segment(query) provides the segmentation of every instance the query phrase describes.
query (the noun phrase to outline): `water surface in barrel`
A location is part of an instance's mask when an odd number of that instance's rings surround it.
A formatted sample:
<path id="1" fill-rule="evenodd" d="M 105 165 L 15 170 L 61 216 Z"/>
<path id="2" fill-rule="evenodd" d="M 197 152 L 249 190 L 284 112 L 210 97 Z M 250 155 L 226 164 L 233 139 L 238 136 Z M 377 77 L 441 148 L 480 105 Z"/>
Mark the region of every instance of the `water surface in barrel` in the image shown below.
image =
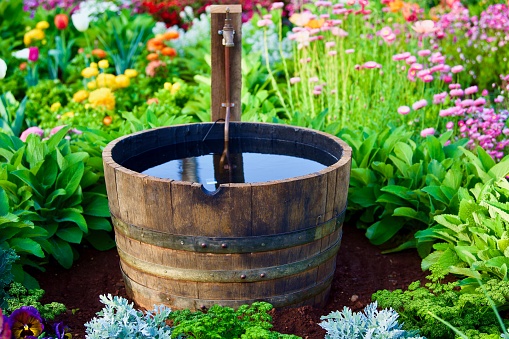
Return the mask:
<path id="1" fill-rule="evenodd" d="M 222 140 L 210 140 L 205 142 L 181 143 L 156 148 L 132 157 L 125 161 L 122 165 L 132 170 L 155 177 L 201 183 L 206 190 L 214 191 L 223 183 L 256 183 L 287 179 L 317 172 L 335 163 L 338 159 L 326 151 L 300 143 L 267 139 L 247 139 L 232 139 L 229 144 L 228 157 L 221 161 L 224 145 Z"/>

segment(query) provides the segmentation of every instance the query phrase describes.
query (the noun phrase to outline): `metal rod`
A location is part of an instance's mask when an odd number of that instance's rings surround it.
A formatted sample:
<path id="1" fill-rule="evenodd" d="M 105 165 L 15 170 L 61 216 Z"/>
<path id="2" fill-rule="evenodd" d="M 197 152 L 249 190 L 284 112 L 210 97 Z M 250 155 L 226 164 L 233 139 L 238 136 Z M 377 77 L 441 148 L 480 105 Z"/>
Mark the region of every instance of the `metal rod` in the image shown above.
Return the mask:
<path id="1" fill-rule="evenodd" d="M 232 105 L 230 95 L 231 88 L 230 81 L 230 48 L 234 46 L 233 37 L 235 32 L 231 23 L 230 10 L 228 7 L 226 10 L 225 22 L 222 32 L 223 38 L 222 42 L 225 47 L 225 57 L 224 61 L 225 71 L 225 101 L 222 105 L 225 109 L 224 147 L 220 162 L 220 166 L 224 169 L 226 164 L 228 171 L 229 169 L 230 181 L 232 176 L 231 165 L 229 155 L 229 124 Z M 227 164 L 224 163 L 226 159 Z"/>

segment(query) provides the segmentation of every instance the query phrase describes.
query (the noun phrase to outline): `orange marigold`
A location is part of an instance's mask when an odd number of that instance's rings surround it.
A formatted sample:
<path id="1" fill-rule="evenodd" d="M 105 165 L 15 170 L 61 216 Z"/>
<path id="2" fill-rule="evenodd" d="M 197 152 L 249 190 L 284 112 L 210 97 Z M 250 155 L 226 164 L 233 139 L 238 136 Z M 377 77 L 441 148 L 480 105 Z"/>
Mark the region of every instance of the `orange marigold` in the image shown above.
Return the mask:
<path id="1" fill-rule="evenodd" d="M 163 39 L 165 40 L 169 40 L 178 39 L 179 37 L 179 33 L 176 31 L 168 31 L 163 34 Z"/>
<path id="2" fill-rule="evenodd" d="M 154 61 L 159 59 L 159 55 L 156 53 L 151 53 L 147 55 L 147 60 L 152 61 Z"/>
<path id="3" fill-rule="evenodd" d="M 162 40 L 160 39 L 155 38 L 148 40 L 147 45 L 147 47 L 148 51 L 153 52 L 160 50 L 163 48 L 164 48 L 164 44 Z"/>
<path id="4" fill-rule="evenodd" d="M 98 48 L 91 51 L 92 55 L 100 59 L 104 59 L 107 55 L 107 53 L 103 50 Z"/>
<path id="5" fill-rule="evenodd" d="M 161 52 L 163 55 L 173 57 L 177 55 L 177 53 L 175 49 L 170 47 L 166 47 L 162 49 Z"/>

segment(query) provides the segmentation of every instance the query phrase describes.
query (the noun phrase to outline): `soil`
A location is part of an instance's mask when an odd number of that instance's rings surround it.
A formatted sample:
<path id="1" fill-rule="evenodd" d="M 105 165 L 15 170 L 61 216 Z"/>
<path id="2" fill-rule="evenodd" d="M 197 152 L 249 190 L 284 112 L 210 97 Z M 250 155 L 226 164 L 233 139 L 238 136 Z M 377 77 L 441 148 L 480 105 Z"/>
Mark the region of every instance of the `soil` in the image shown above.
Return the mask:
<path id="1" fill-rule="evenodd" d="M 338 254 L 336 270 L 328 303 L 325 308 L 304 307 L 276 310 L 272 312 L 274 328 L 278 332 L 298 335 L 305 339 L 323 339 L 326 333 L 319 325 L 321 317 L 346 306 L 355 311 L 362 310 L 371 300 L 371 295 L 379 289 L 405 289 L 411 282 L 424 279 L 427 274 L 420 269 L 421 259 L 415 251 L 410 250 L 392 254 L 382 254 L 379 248 L 370 244 L 363 231 L 345 224 L 341 248 Z M 119 259 L 116 249 L 100 252 L 91 248 L 81 248 L 80 258 L 69 271 L 55 265 L 50 265 L 45 273 L 33 274 L 46 292 L 42 301 L 46 303 L 54 301 L 63 303 L 68 309 L 67 313 L 60 316 L 57 320 L 63 321 L 70 329 L 74 338 L 85 338 L 85 329 L 84 324 L 94 317 L 103 307 L 99 300 L 100 294 L 110 294 L 128 298 L 119 267 Z"/>

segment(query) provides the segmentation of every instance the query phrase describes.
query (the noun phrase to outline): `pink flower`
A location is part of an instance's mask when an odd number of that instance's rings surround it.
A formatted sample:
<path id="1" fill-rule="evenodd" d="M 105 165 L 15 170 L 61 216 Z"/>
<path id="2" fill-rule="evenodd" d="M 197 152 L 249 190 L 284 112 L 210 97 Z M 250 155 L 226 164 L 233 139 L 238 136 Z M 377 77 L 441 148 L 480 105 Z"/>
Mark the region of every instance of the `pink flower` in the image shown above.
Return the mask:
<path id="1" fill-rule="evenodd" d="M 35 134 L 41 137 L 43 136 L 44 132 L 42 129 L 36 126 L 35 127 L 31 127 L 22 132 L 20 139 L 24 142 L 25 142 L 29 134 Z"/>
<path id="2" fill-rule="evenodd" d="M 290 78 L 290 83 L 293 84 L 297 83 L 301 81 L 301 78 L 299 77 L 294 77 Z"/>
<path id="3" fill-rule="evenodd" d="M 34 62 L 38 60 L 39 56 L 39 51 L 38 47 L 29 47 L 29 53 L 28 60 Z"/>
<path id="4" fill-rule="evenodd" d="M 461 84 L 449 84 L 449 89 L 459 89 L 461 88 Z"/>
<path id="5" fill-rule="evenodd" d="M 452 82 L 452 77 L 448 75 L 444 75 L 446 76 L 443 76 L 442 80 L 446 83 L 448 83 Z"/>
<path id="6" fill-rule="evenodd" d="M 503 102 L 504 98 L 503 96 L 499 95 L 498 94 L 497 98 L 494 99 L 495 104 L 496 103 L 500 103 Z"/>
<path id="7" fill-rule="evenodd" d="M 331 29 L 331 33 L 336 36 L 343 37 L 344 37 L 348 36 L 348 32 L 347 32 L 342 29 L 338 27 L 334 27 Z"/>
<path id="8" fill-rule="evenodd" d="M 416 21 L 414 25 L 412 27 L 413 30 L 420 34 L 425 34 L 435 32 L 440 28 L 435 28 L 435 23 L 431 20 L 423 20 L 421 21 Z"/>
<path id="9" fill-rule="evenodd" d="M 407 115 L 410 111 L 410 107 L 406 106 L 400 106 L 397 111 L 399 114 L 403 115 Z"/>
<path id="10" fill-rule="evenodd" d="M 449 121 L 448 123 L 447 121 L 446 128 L 449 130 L 453 129 L 454 125 L 455 124 L 451 121 Z"/>
<path id="11" fill-rule="evenodd" d="M 65 125 L 59 125 L 61 126 L 57 126 L 51 129 L 50 134 L 50 136 L 55 134 L 63 128 L 67 126 Z"/>
<path id="12" fill-rule="evenodd" d="M 379 32 L 382 37 L 385 38 L 392 34 L 393 33 L 391 28 L 388 26 L 386 26 L 382 28 Z"/>
<path id="13" fill-rule="evenodd" d="M 431 54 L 431 51 L 427 49 L 426 50 L 422 50 L 418 51 L 418 53 L 417 54 L 422 57 L 427 56 Z"/>
<path id="14" fill-rule="evenodd" d="M 464 70 L 464 67 L 461 65 L 455 65 L 457 66 L 453 66 L 451 69 L 451 72 L 454 73 L 458 73 Z"/>
<path id="15" fill-rule="evenodd" d="M 411 56 L 412 55 L 408 52 L 403 52 L 405 53 L 397 54 L 393 55 L 392 59 L 395 61 L 397 61 L 406 60 L 407 58 Z"/>
<path id="16" fill-rule="evenodd" d="M 307 80 L 311 83 L 314 83 L 319 81 L 318 77 L 311 77 Z"/>
<path id="17" fill-rule="evenodd" d="M 482 96 L 487 96 L 489 94 L 487 89 L 484 89 L 482 92 Z"/>
<path id="18" fill-rule="evenodd" d="M 481 97 L 482 98 L 479 98 L 474 101 L 474 105 L 477 106 L 482 106 L 486 104 L 486 100 L 485 99 Z"/>
<path id="19" fill-rule="evenodd" d="M 328 54 L 330 56 L 336 56 L 337 55 L 337 51 L 333 50 L 331 51 L 329 51 Z"/>
<path id="20" fill-rule="evenodd" d="M 465 95 L 470 95 L 478 92 L 478 87 L 476 86 L 472 86 L 467 88 L 466 88 L 464 92 L 465 92 Z"/>
<path id="21" fill-rule="evenodd" d="M 334 41 L 330 41 L 325 43 L 325 47 L 329 49 L 336 46 L 336 43 Z"/>
<path id="22" fill-rule="evenodd" d="M 434 104 L 438 104 L 443 103 L 447 95 L 447 92 L 443 92 L 438 94 L 437 94 L 433 96 L 433 102 Z"/>
<path id="23" fill-rule="evenodd" d="M 259 20 L 257 24 L 258 27 L 266 27 L 272 24 L 272 21 L 269 19 L 261 19 L 263 20 Z"/>
<path id="24" fill-rule="evenodd" d="M 420 134 L 423 138 L 429 135 L 433 135 L 435 133 L 435 129 L 431 127 L 430 128 L 426 128 L 422 130 Z"/>
<path id="25" fill-rule="evenodd" d="M 364 63 L 363 67 L 369 69 L 377 68 L 381 68 L 381 65 L 373 61 L 369 61 L 365 63 Z"/>
<path id="26" fill-rule="evenodd" d="M 413 104 L 412 107 L 413 110 L 418 110 L 426 106 L 427 106 L 428 102 L 424 99 L 421 99 Z"/>
<path id="27" fill-rule="evenodd" d="M 414 56 L 408 56 L 410 57 L 406 58 L 405 62 L 409 65 L 411 65 L 415 63 L 416 61 L 416 57 Z"/>
<path id="28" fill-rule="evenodd" d="M 428 83 L 432 81 L 433 81 L 434 78 L 433 77 L 431 74 L 429 74 L 425 75 L 425 76 L 421 78 L 423 82 Z"/>
<path id="29" fill-rule="evenodd" d="M 345 50 L 346 55 L 347 54 L 351 54 L 355 52 L 355 50 L 353 49 L 349 49 Z"/>
<path id="30" fill-rule="evenodd" d="M 282 2 L 274 2 L 271 7 L 271 10 L 280 9 L 284 8 L 284 3 Z"/>
<path id="31" fill-rule="evenodd" d="M 452 90 L 451 90 L 449 94 L 450 94 L 451 97 L 459 97 L 464 95 L 464 93 L 462 89 L 454 89 Z"/>

